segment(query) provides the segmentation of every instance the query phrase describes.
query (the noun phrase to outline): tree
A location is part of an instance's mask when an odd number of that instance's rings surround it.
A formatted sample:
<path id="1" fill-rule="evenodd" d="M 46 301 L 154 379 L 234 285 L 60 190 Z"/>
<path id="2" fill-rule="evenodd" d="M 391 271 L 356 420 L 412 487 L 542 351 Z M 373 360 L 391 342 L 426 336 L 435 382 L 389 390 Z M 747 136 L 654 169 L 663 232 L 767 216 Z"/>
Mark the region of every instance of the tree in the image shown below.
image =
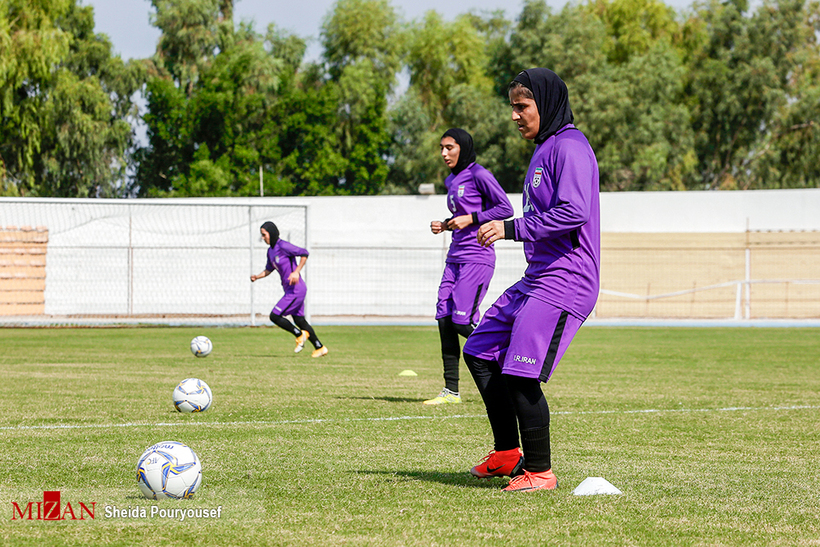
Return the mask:
<path id="1" fill-rule="evenodd" d="M 472 133 L 480 162 L 494 173 L 503 186 L 513 189 L 521 186 L 516 173 L 511 180 L 507 175 L 505 160 L 509 145 L 519 139 L 511 122 L 505 125 L 502 121 L 507 114 L 503 97 L 495 94 L 488 72 L 489 47 L 502 40 L 508 26 L 496 12 L 484 17 L 474 13 L 460 16 L 451 22 L 445 22 L 437 12 L 429 11 L 419 22 L 409 26 L 407 62 L 410 73 L 410 88 L 391 110 L 391 130 L 392 134 L 390 184 L 391 191 L 416 193 L 419 183 L 433 182 L 443 191 L 443 181 L 448 173 L 445 165 L 438 159 L 440 137 L 449 127 L 460 127 Z"/>
<path id="2" fill-rule="evenodd" d="M 5 194 L 20 195 L 84 197 L 122 195 L 126 190 L 124 183 L 127 151 L 131 145 L 133 137 L 128 118 L 137 114 L 130 98 L 142 82 L 143 70 L 139 63 L 125 63 L 111 54 L 111 44 L 106 36 L 94 34 L 93 8 L 80 6 L 73 0 L 50 0 L 34 3 L 11 0 L 3 3 L 0 13 L 0 94 L 0 123 L 3 127 L 0 142 L 4 180 L 0 187 Z"/>
<path id="3" fill-rule="evenodd" d="M 675 12 L 673 8 L 657 0 L 591 0 L 587 8 L 599 18 L 604 25 L 607 37 L 603 51 L 610 63 L 621 64 L 628 62 L 633 56 L 647 54 L 659 41 L 668 42 L 681 31 L 675 20 Z"/>
<path id="4" fill-rule="evenodd" d="M 386 158 L 389 142 L 387 131 L 387 97 L 395 83 L 396 73 L 399 67 L 403 38 L 400 34 L 396 15 L 387 0 L 338 0 L 322 25 L 321 38 L 331 86 L 335 86 L 339 101 L 337 112 L 338 121 L 335 125 L 342 156 L 347 160 L 344 172 L 339 174 L 337 189 L 339 193 L 368 194 L 378 193 L 384 185 L 388 172 Z"/>
<path id="5" fill-rule="evenodd" d="M 701 178 L 706 188 L 734 189 L 738 187 L 738 179 L 745 176 L 740 167 L 744 157 L 752 152 L 761 135 L 761 128 L 768 128 L 775 111 L 784 98 L 778 70 L 772 58 L 756 49 L 750 33 L 750 19 L 743 15 L 747 5 L 744 0 L 722 3 L 712 0 L 707 4 L 700 6 L 695 16 L 703 20 L 708 33 L 708 41 L 693 55 L 686 86 L 686 93 L 691 97 L 693 122 Z"/>
<path id="6" fill-rule="evenodd" d="M 820 183 L 820 47 L 817 42 L 820 31 L 820 3 L 806 3 L 794 0 L 783 0 L 778 2 L 765 2 L 752 17 L 750 29 L 751 40 L 759 55 L 769 55 L 777 72 L 785 100 L 780 101 L 766 132 L 754 147 L 754 151 L 743 160 L 741 170 L 749 174 L 739 184 L 739 188 L 795 188 L 818 187 Z"/>
<path id="7" fill-rule="evenodd" d="M 312 65 L 300 73 L 293 73 L 285 80 L 270 123 L 277 126 L 282 159 L 275 166 L 276 193 L 284 195 L 333 195 L 339 193 L 339 174 L 346 172 L 348 161 L 342 154 L 335 126 L 339 100 L 337 87 L 325 83 L 320 67 Z"/>
<path id="8" fill-rule="evenodd" d="M 695 172 L 696 162 L 689 112 L 684 103 L 682 80 L 685 71 L 677 54 L 668 44 L 657 43 L 643 55 L 634 55 L 624 64 L 610 66 L 596 74 L 578 76 L 571 89 L 573 109 L 578 127 L 585 132 L 598 157 L 601 189 L 622 191 L 659 190 L 684 190 Z"/>
<path id="9" fill-rule="evenodd" d="M 270 123 L 277 91 L 285 64 L 266 50 L 264 40 L 249 27 L 240 27 L 225 43 L 230 45 L 206 62 L 199 63 L 196 69 L 196 79 L 179 79 L 169 74 L 154 76 L 147 85 L 149 110 L 144 119 L 148 127 L 149 146 L 140 151 L 140 161 L 137 177 L 141 195 L 255 195 L 258 190 L 258 168 L 275 164 L 280 158 L 276 130 Z M 190 71 L 178 73 L 195 74 Z"/>
<path id="10" fill-rule="evenodd" d="M 153 61 L 158 68 L 171 76 L 178 85 L 190 96 L 202 70 L 206 70 L 218 52 L 226 50 L 232 45 L 234 29 L 233 25 L 231 0 L 151 0 L 156 12 L 152 17 L 152 24 L 162 31 Z"/>

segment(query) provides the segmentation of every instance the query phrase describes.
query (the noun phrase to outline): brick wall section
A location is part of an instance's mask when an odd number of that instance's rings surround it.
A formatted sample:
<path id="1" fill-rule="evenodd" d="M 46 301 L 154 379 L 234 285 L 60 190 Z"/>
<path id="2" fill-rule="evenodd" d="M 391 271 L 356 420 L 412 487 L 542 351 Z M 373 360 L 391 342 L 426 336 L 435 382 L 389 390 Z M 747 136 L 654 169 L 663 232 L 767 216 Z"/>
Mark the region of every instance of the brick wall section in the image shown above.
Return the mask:
<path id="1" fill-rule="evenodd" d="M 46 227 L 16 226 L 0 227 L 0 315 L 44 315 L 46 270 L 46 255 L 48 240 L 48 231 Z"/>

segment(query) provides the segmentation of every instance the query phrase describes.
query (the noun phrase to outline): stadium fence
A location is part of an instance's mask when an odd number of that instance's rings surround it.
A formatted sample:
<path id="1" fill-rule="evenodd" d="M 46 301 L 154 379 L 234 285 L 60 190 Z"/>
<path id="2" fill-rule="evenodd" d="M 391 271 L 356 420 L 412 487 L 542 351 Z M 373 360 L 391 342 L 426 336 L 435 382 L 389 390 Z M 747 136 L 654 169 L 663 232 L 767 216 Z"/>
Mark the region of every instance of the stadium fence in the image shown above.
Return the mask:
<path id="1" fill-rule="evenodd" d="M 409 237 L 405 244 L 370 245 L 309 244 L 309 205 L 210 203 L 204 200 L 66 200 L 4 199 L 0 201 L 0 325 L 166 322 L 192 324 L 267 324 L 267 314 L 282 292 L 276 276 L 251 284 L 248 276 L 264 270 L 266 246 L 259 236 L 258 226 L 267 219 L 276 222 L 283 238 L 312 252 L 305 274 L 309 287 L 307 310 L 315 322 L 391 320 L 432 321 L 437 289 L 449 245 L 449 233 L 437 239 L 435 246 L 414 246 Z M 594 314 L 596 318 L 797 319 L 820 318 L 820 234 L 816 231 L 748 231 L 739 233 L 602 233 L 601 292 Z M 508 287 L 519 280 L 526 266 L 520 244 L 504 240 L 496 244 L 497 266 L 482 312 Z"/>

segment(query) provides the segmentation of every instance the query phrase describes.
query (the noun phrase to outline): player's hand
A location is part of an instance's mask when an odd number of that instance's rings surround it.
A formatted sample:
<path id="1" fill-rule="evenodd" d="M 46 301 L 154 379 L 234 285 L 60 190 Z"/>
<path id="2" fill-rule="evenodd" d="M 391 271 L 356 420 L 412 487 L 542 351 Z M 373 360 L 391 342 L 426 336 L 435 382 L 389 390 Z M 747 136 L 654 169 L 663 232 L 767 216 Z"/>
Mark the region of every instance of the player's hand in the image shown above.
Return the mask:
<path id="1" fill-rule="evenodd" d="M 288 276 L 289 285 L 294 285 L 298 283 L 299 281 L 300 276 L 298 272 L 293 272 Z"/>
<path id="2" fill-rule="evenodd" d="M 450 230 L 462 229 L 472 224 L 473 218 L 471 214 L 469 215 L 463 215 L 453 218 L 448 221 L 447 226 Z"/>
<path id="3" fill-rule="evenodd" d="M 431 222 L 430 227 L 433 234 L 438 234 L 444 231 L 445 229 L 444 223 L 440 221 L 435 220 Z"/>
<path id="4" fill-rule="evenodd" d="M 250 278 L 251 282 L 254 282 L 259 278 L 255 275 L 251 275 Z"/>
<path id="5" fill-rule="evenodd" d="M 477 239 L 479 244 L 485 247 L 489 246 L 497 240 L 505 238 L 504 222 L 502 221 L 494 220 L 482 225 L 477 232 Z"/>

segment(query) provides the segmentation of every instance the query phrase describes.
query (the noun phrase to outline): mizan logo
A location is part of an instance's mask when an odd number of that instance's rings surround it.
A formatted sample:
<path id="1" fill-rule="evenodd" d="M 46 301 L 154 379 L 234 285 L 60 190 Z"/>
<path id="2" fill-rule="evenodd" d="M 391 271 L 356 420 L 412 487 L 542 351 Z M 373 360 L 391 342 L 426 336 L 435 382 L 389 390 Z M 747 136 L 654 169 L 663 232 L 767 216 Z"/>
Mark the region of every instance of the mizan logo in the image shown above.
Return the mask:
<path id="1" fill-rule="evenodd" d="M 43 491 L 43 501 L 30 502 L 22 508 L 17 502 L 11 502 L 12 506 L 12 516 L 11 520 L 44 520 L 48 521 L 71 520 L 86 520 L 86 517 L 94 519 L 96 502 L 91 502 L 91 509 L 84 503 L 80 502 L 78 507 L 74 508 L 70 502 L 66 502 L 64 507 L 61 504 L 61 491 Z"/>

